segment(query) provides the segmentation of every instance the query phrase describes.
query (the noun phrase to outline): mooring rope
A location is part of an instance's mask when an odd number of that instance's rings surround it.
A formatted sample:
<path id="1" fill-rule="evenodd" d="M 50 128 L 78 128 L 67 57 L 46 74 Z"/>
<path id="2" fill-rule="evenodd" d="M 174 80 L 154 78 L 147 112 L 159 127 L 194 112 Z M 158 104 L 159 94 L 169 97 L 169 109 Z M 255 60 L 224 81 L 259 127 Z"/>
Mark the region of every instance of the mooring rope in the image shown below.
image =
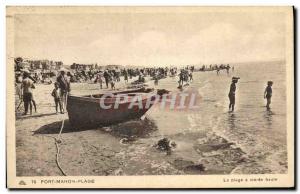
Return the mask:
<path id="1" fill-rule="evenodd" d="M 60 155 L 59 143 L 61 143 L 61 141 L 55 138 L 55 143 L 57 152 L 56 155 L 56 163 L 59 169 L 64 176 L 68 176 L 67 175 L 63 169 L 62 168 L 59 162 L 59 153 Z"/>
<path id="2" fill-rule="evenodd" d="M 61 136 L 62 130 L 63 132 L 65 118 L 63 116 L 63 118 L 59 134 L 58 135 L 56 138 L 54 136 L 56 148 L 57 152 L 56 153 L 56 163 L 59 169 L 64 176 L 68 176 L 67 175 L 61 166 L 59 161 L 59 157 L 60 151 L 59 144 L 63 142 L 61 140 Z M 68 92 L 67 91 L 65 98 L 64 111 L 66 111 L 67 103 L 68 96 Z"/>

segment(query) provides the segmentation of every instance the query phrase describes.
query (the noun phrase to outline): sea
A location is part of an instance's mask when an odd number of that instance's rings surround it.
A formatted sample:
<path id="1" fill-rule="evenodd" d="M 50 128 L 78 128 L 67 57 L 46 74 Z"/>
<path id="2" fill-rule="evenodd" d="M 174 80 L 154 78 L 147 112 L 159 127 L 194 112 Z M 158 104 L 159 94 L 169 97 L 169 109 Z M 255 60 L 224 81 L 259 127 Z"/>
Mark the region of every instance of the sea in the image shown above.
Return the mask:
<path id="1" fill-rule="evenodd" d="M 227 74 L 225 70 L 218 75 L 215 71 L 197 72 L 193 73 L 193 80 L 188 87 L 184 88 L 184 92 L 190 91 L 197 92 L 202 97 L 197 102 L 199 108 L 195 110 L 176 111 L 161 109 L 160 106 L 155 106 L 147 113 L 147 117 L 151 118 L 157 126 L 158 130 L 151 135 L 174 138 L 178 145 L 177 150 L 174 149 L 177 154 L 192 159 L 199 160 L 200 156 L 193 154 L 195 146 L 190 145 L 193 138 L 198 137 L 199 134 L 213 134 L 221 137 L 225 139 L 229 142 L 233 142 L 235 146 L 241 149 L 248 162 L 243 162 L 237 165 L 230 173 L 261 173 L 287 173 L 287 119 L 286 111 L 287 107 L 286 90 L 286 71 L 284 62 L 262 62 L 260 63 L 250 63 L 236 64 L 234 69 Z M 232 76 L 241 77 L 237 84 L 235 112 L 230 112 L 228 109 L 229 102 L 228 95 Z M 178 92 L 177 85 L 178 77 L 164 79 L 159 81 L 159 88 L 169 89 L 173 92 Z M 263 98 L 265 89 L 267 85 L 267 81 L 273 81 L 273 96 L 270 110 L 265 109 L 266 99 Z"/>

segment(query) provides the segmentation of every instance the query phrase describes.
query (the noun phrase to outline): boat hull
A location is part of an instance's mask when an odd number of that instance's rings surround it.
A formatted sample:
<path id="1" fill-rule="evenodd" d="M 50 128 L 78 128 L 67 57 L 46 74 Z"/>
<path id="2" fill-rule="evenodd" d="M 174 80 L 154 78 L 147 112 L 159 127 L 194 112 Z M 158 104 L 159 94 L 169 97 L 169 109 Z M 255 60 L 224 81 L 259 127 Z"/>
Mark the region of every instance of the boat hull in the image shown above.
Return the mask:
<path id="1" fill-rule="evenodd" d="M 101 107 L 100 98 L 93 98 L 73 96 L 68 97 L 67 109 L 70 123 L 72 127 L 79 128 L 101 127 L 119 123 L 133 119 L 137 119 L 140 118 L 151 108 L 152 104 L 148 104 L 146 107 L 147 101 L 152 100 L 155 96 L 155 94 L 148 94 L 142 96 L 138 103 L 130 104 L 133 103 L 129 100 L 125 103 L 119 103 L 116 109 L 115 106 L 115 102 L 111 102 L 112 99 L 107 99 L 111 101 L 103 101 L 106 106 L 111 106 L 111 108 L 105 109 Z M 142 104 L 142 108 L 138 105 Z M 141 95 L 140 93 L 137 95 Z"/>

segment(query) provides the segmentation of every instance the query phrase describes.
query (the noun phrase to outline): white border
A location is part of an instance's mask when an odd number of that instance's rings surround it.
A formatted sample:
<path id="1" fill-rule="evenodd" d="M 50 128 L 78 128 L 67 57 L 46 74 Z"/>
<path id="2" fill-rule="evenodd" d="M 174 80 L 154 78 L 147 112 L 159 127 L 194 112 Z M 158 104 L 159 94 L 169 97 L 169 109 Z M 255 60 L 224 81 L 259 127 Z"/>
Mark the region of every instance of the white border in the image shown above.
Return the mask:
<path id="1" fill-rule="evenodd" d="M 0 145 L 2 149 L 0 149 L 0 155 L 2 163 L 0 170 L 1 177 L 0 182 L 1 187 L 0 191 L 8 192 L 5 186 L 6 182 L 5 153 L 5 126 L 6 108 L 5 110 L 6 102 L 6 65 L 5 58 L 6 60 L 5 49 L 6 51 L 5 40 L 6 40 L 5 33 L 6 26 L 5 25 L 5 6 L 10 5 L 229 5 L 293 5 L 297 7 L 299 12 L 300 5 L 299 0 L 275 0 L 271 1 L 263 0 L 243 0 L 245 1 L 233 0 L 229 1 L 207 0 L 198 1 L 194 0 L 175 0 L 171 1 L 157 0 L 147 0 L 142 2 L 137 0 L 128 0 L 124 1 L 118 0 L 103 1 L 91 0 L 86 0 L 82 1 L 78 0 L 46 0 L 42 1 L 36 0 L 30 0 L 26 1 L 18 0 L 10 0 L 8 1 L 1 1 L 0 13 L 2 13 L 1 24 L 1 38 L 0 40 L 2 44 L 1 47 L 0 57 L 2 60 L 2 64 L 0 67 L 0 76 L 2 80 L 0 82 L 0 108 L 1 106 L 0 115 L 0 125 L 2 129 Z M 296 55 L 299 56 L 299 50 L 298 48 Z M 299 18 L 297 21 L 297 25 L 299 28 Z M 299 90 L 299 84 L 297 84 L 297 90 Z M 299 73 L 299 67 L 297 73 Z M 298 45 L 298 40 L 296 44 Z M 299 117 L 298 114 L 297 121 Z M 298 136 L 299 138 L 299 131 Z"/>

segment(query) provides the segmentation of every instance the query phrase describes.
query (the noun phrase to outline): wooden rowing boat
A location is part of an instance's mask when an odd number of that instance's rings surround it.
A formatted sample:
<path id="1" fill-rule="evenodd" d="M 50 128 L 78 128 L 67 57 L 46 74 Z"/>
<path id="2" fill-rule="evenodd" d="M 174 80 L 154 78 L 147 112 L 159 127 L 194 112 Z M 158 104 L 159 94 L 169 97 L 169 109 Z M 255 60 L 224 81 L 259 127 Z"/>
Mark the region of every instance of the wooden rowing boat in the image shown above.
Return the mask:
<path id="1" fill-rule="evenodd" d="M 69 95 L 67 102 L 67 108 L 70 124 L 74 127 L 78 128 L 97 127 L 105 126 L 122 122 L 132 119 L 136 119 L 141 117 L 151 108 L 152 104 L 148 107 L 145 106 L 148 101 L 155 97 L 156 93 L 154 93 L 152 89 L 139 88 L 134 90 L 128 90 L 110 93 L 114 96 L 112 97 L 106 97 L 101 100 L 107 106 L 111 106 L 111 108 L 105 109 L 100 106 L 100 101 L 104 94 L 89 95 L 83 96 L 75 96 Z M 127 102 L 117 104 L 119 105 L 115 109 L 116 97 L 117 95 L 127 95 Z M 132 101 L 138 99 L 143 106 L 139 107 L 136 103 L 129 108 Z"/>

